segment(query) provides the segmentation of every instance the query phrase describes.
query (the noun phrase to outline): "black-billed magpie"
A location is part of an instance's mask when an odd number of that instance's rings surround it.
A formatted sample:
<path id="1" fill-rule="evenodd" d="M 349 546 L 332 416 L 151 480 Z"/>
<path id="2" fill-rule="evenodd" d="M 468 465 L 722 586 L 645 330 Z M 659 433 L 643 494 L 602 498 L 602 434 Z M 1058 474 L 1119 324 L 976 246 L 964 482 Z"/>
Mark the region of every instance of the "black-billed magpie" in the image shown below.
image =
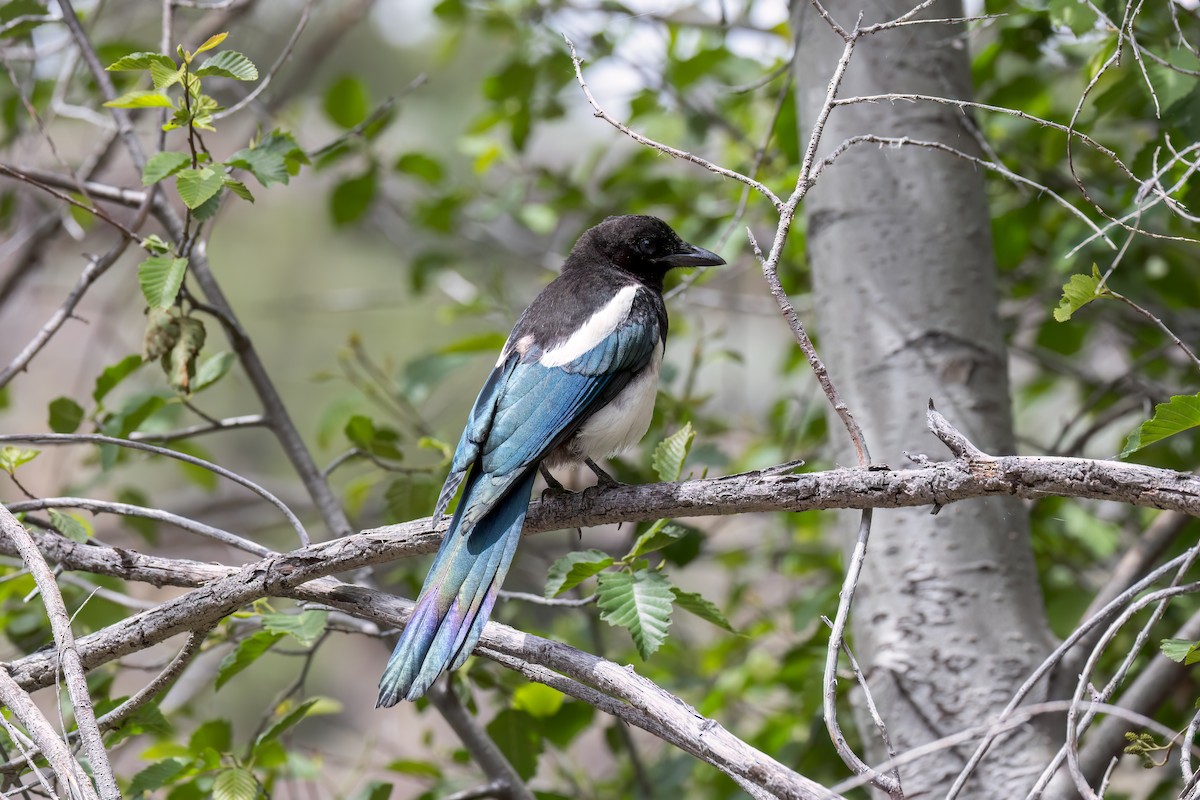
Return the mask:
<path id="1" fill-rule="evenodd" d="M 437 522 L 464 481 L 462 496 L 409 619 L 381 678 L 378 707 L 420 697 L 444 670 L 461 667 L 477 643 L 517 547 L 538 468 L 585 462 L 605 478 L 591 459 L 608 457 L 638 442 L 649 428 L 669 323 L 662 293 L 665 274 L 672 268 L 725 264 L 721 256 L 683 241 L 667 224 L 653 216 L 613 216 L 582 234 L 566 260 L 560 275 L 543 289 L 517 321 L 469 416 L 433 515 Z"/>

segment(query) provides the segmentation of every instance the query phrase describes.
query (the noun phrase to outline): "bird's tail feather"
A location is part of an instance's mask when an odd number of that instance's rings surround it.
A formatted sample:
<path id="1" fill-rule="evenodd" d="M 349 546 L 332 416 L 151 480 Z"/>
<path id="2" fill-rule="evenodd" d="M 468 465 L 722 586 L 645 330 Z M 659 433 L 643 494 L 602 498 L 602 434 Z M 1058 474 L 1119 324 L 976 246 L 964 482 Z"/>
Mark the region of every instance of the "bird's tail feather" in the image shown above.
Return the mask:
<path id="1" fill-rule="evenodd" d="M 493 505 L 467 533 L 460 532 L 464 511 L 478 501 L 475 490 L 486 491 L 486 481 L 479 482 L 475 473 L 468 477 L 466 489 L 416 602 L 413 612 L 383 673 L 377 706 L 392 706 L 401 699 L 413 700 L 421 696 L 444 670 L 457 668 L 465 662 L 479 639 L 516 550 L 537 471 L 531 469 L 527 475 L 514 483 L 504 497 Z"/>

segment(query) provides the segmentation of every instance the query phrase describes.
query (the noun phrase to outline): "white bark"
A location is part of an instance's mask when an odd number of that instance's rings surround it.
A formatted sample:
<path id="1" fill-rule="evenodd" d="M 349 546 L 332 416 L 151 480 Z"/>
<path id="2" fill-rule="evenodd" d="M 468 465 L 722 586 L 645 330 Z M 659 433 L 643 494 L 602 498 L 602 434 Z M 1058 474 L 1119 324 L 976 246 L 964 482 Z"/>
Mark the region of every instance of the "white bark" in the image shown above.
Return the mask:
<path id="1" fill-rule="evenodd" d="M 808 194 L 804 206 L 822 354 L 832 377 L 862 428 L 875 460 L 902 467 L 905 452 L 926 452 L 934 446 L 921 412 L 930 396 L 967 436 L 986 451 L 1013 451 L 1005 352 L 997 312 L 990 224 L 980 171 L 967 162 L 931 149 L 859 145 L 843 152 Z M 1003 706 L 1014 688 L 1048 654 L 1051 644 L 1030 547 L 1027 517 L 1019 502 L 998 498 L 954 505 L 936 516 L 917 510 L 878 512 L 852 620 L 853 643 L 896 749 L 901 752 L 974 724 Z M 858 40 L 838 97 L 908 91 L 967 99 L 970 95 L 968 64 L 960 28 L 948 24 L 908 25 Z M 978 151 L 962 112 L 950 107 L 879 103 L 837 107 L 827 121 L 818 159 L 852 136 L 872 134 L 942 142 L 970 154 Z M 845 43 L 808 4 L 797 2 L 802 34 L 796 65 L 801 130 L 807 133 L 826 98 L 828 79 Z M 968 791 L 973 798 L 1011 798 L 1031 783 L 1048 753 L 1049 738 L 1029 727 L 1013 735 L 990 756 Z M 941 757 L 908 767 L 900 774 L 906 794 L 944 794 L 962 764 L 958 757 Z M 891 20 L 912 8 L 908 0 L 838 1 L 825 6 L 848 31 L 862 8 L 864 25 Z M 962 16 L 957 4 L 937 3 L 924 16 L 931 18 Z M 876 745 L 869 760 L 880 761 L 886 754 Z M 852 529 L 846 524 L 838 533 L 849 541 Z M 851 451 L 838 442 L 843 461 Z M 869 726 L 864 738 L 877 744 Z"/>

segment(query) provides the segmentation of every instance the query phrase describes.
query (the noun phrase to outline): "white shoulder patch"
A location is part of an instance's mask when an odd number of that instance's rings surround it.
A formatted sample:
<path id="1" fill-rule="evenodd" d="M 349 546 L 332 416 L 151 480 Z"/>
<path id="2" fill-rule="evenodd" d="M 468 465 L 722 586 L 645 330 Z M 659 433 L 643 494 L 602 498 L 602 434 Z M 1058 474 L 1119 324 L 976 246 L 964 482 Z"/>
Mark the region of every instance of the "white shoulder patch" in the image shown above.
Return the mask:
<path id="1" fill-rule="evenodd" d="M 586 322 L 565 341 L 543 354 L 539 361 L 542 366 L 555 367 L 567 364 L 579 358 L 597 346 L 627 319 L 640 286 L 633 284 L 624 287 L 603 307 L 592 315 Z"/>

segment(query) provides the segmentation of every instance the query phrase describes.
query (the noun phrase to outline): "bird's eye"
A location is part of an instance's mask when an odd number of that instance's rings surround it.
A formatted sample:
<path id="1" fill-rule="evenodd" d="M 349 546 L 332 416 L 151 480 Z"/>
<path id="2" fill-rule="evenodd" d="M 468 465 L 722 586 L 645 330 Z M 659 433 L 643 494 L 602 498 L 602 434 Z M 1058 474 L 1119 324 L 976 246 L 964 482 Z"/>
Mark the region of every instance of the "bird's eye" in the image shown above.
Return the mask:
<path id="1" fill-rule="evenodd" d="M 645 255 L 652 255 L 656 250 L 654 242 L 649 238 L 642 238 L 637 244 L 638 251 Z"/>

